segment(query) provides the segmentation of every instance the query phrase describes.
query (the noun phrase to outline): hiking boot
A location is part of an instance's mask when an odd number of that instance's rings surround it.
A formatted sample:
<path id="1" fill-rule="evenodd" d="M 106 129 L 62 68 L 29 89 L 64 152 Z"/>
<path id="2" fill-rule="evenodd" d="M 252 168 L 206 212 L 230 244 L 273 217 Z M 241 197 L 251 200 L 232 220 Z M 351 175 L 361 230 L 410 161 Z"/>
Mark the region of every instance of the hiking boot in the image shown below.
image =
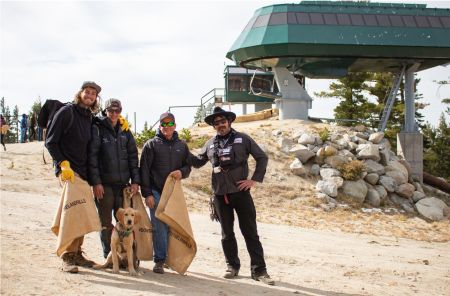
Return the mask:
<path id="1" fill-rule="evenodd" d="M 224 278 L 229 279 L 233 278 L 237 276 L 238 276 L 239 270 L 240 269 L 237 269 L 231 266 L 228 266 L 228 267 L 224 275 L 223 276 Z"/>
<path id="2" fill-rule="evenodd" d="M 73 273 L 78 273 L 78 268 L 75 264 L 74 261 L 74 257 L 75 253 L 66 253 L 61 256 L 62 262 L 61 270 L 64 272 Z"/>
<path id="3" fill-rule="evenodd" d="M 77 253 L 73 253 L 74 255 L 74 264 L 78 266 L 89 268 L 92 268 L 95 264 L 95 262 L 91 260 L 86 259 L 83 255 L 83 251 L 81 250 L 80 249 Z"/>
<path id="4" fill-rule="evenodd" d="M 154 266 L 153 271 L 154 273 L 163 274 L 164 274 L 164 262 L 156 262 Z"/>
<path id="5" fill-rule="evenodd" d="M 252 273 L 252 279 L 257 280 L 255 281 L 260 281 L 268 285 L 274 285 L 275 283 L 276 282 L 272 279 L 270 277 L 266 271 L 265 272 L 259 273 L 258 274 Z"/>

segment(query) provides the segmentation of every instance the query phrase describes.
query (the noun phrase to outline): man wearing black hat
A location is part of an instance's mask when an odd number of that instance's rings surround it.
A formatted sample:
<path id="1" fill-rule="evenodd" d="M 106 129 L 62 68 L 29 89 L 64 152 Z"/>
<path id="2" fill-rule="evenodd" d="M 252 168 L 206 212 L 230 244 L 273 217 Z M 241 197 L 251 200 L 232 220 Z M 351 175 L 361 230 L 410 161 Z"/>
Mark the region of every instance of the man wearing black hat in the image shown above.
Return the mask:
<path id="1" fill-rule="evenodd" d="M 97 99 L 102 87 L 91 81 L 85 81 L 82 85 L 80 90 L 76 94 L 72 104 L 67 104 L 57 111 L 47 131 L 47 135 L 45 144 L 49 152 L 53 159 L 55 167 L 55 172 L 62 182 L 74 182 L 76 173 L 87 186 L 88 168 L 88 144 L 91 138 L 91 126 L 93 115 L 98 109 L 99 104 Z M 63 260 L 62 270 L 66 272 L 75 273 L 79 272 L 77 266 L 92 267 L 94 262 L 85 258 L 82 253 L 82 247 L 84 235 L 72 241 L 60 258 Z"/>
<path id="2" fill-rule="evenodd" d="M 250 190 L 258 182 L 262 182 L 265 174 L 268 161 L 268 157 L 250 136 L 236 131 L 230 127 L 236 116 L 233 112 L 228 112 L 219 107 L 215 107 L 213 113 L 205 118 L 205 122 L 215 128 L 217 135 L 206 142 L 200 154 L 196 156 L 190 154 L 189 161 L 192 166 L 198 168 L 210 161 L 213 167 L 212 178 L 212 185 L 214 192 L 214 204 L 222 228 L 222 245 L 228 267 L 224 277 L 231 278 L 238 276 L 240 265 L 237 244 L 233 228 L 234 224 L 234 210 L 238 216 L 240 228 L 245 240 L 251 260 L 251 275 L 253 279 L 274 286 L 274 282 L 268 275 L 264 258 L 263 249 L 257 231 L 256 212 Z M 249 171 L 248 164 L 249 154 L 256 160 L 256 167 L 251 179 L 247 179 Z"/>
<path id="3" fill-rule="evenodd" d="M 117 99 L 111 98 L 105 102 L 105 107 L 103 111 L 105 116 L 96 117 L 91 129 L 92 137 L 89 146 L 89 158 L 88 162 L 89 182 L 93 189 L 95 201 L 102 226 L 100 237 L 103 250 L 103 255 L 106 259 L 111 249 L 110 247 L 113 228 L 112 221 L 112 213 L 114 210 L 114 217 L 119 208 L 123 208 L 123 189 L 131 182 L 131 195 L 139 191 L 140 178 L 138 164 L 138 152 L 135 140 L 132 134 L 121 115 L 122 109 L 121 101 Z"/>
<path id="4" fill-rule="evenodd" d="M 153 232 L 154 259 L 155 265 L 152 272 L 164 274 L 164 263 L 167 257 L 168 237 L 168 226 L 160 220 L 156 218 L 155 214 L 166 179 L 170 175 L 177 179 L 186 178 L 189 176 L 191 169 L 187 162 L 189 151 L 186 143 L 178 138 L 178 134 L 175 130 L 176 126 L 174 114 L 166 112 L 160 115 L 160 127 L 155 137 L 146 142 L 143 148 L 140 161 L 141 183 L 141 192 L 147 206 L 149 207 Z"/>

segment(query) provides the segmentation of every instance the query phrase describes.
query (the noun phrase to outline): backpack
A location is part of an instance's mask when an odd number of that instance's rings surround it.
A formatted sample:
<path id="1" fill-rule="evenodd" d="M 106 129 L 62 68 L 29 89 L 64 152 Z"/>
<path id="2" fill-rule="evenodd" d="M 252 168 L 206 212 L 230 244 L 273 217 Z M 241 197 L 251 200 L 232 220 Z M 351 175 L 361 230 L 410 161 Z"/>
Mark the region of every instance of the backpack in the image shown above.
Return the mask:
<path id="1" fill-rule="evenodd" d="M 63 103 L 58 100 L 53 100 L 50 99 L 46 100 L 39 113 L 37 123 L 38 121 L 38 126 L 44 129 L 47 129 L 50 125 L 55 115 L 63 106 L 69 105 L 72 103 Z M 65 134 L 72 125 L 73 121 L 73 114 L 71 110 L 71 115 L 69 123 L 65 128 L 64 133 Z"/>

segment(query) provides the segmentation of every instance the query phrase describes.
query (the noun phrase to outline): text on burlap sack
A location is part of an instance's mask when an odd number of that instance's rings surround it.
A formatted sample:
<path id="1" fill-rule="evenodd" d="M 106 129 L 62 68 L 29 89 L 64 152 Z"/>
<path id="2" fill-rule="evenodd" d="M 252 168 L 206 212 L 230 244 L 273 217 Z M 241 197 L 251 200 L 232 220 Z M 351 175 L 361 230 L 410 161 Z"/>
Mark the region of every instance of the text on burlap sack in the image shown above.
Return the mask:
<path id="1" fill-rule="evenodd" d="M 175 232 L 171 231 L 169 232 L 169 236 L 171 236 L 175 239 L 182 243 L 188 248 L 192 248 L 192 247 L 191 243 L 179 234 Z"/>
<path id="2" fill-rule="evenodd" d="M 85 199 L 79 199 L 81 200 L 76 200 L 69 203 L 64 206 L 64 210 L 68 210 L 70 208 L 74 206 L 80 205 L 87 202 L 86 201 Z"/>

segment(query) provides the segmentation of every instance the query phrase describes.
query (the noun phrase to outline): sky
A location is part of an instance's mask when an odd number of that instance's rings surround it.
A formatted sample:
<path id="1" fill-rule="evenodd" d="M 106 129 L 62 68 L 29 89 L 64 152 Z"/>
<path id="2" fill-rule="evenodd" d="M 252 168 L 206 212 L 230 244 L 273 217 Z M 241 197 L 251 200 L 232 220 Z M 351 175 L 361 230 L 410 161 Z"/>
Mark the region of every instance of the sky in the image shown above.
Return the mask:
<path id="1" fill-rule="evenodd" d="M 70 102 L 84 80 L 96 81 L 102 88 L 101 99 L 118 98 L 123 102 L 123 112 L 134 126 L 135 113 L 137 132 L 141 130 L 145 121 L 151 126 L 169 106 L 182 105 L 198 105 L 202 96 L 212 89 L 224 87 L 223 73 L 225 65 L 232 64 L 225 56 L 256 10 L 264 6 L 290 1 L 246 1 L 135 1 L 69 1 L 0 1 L 0 97 L 4 97 L 8 106 L 18 105 L 20 113 L 28 113 L 35 100 L 57 99 Z M 440 99 L 450 98 L 450 85 L 439 87 L 433 80 L 450 80 L 450 65 L 419 72 L 419 92 L 425 95 L 423 102 L 431 104 L 423 111 L 426 120 L 435 126 L 444 107 Z M 309 116 L 331 118 L 338 100 L 316 98 L 313 93 L 327 90 L 330 80 L 307 80 L 307 90 L 314 100 Z M 192 124 L 196 108 L 173 108 L 178 128 L 188 127 Z M 414 3 L 427 3 L 429 7 L 450 8 L 450 1 L 414 1 Z M 232 106 L 231 110 L 238 114 L 242 111 L 241 106 Z M 247 111 L 253 111 L 250 105 Z"/>

